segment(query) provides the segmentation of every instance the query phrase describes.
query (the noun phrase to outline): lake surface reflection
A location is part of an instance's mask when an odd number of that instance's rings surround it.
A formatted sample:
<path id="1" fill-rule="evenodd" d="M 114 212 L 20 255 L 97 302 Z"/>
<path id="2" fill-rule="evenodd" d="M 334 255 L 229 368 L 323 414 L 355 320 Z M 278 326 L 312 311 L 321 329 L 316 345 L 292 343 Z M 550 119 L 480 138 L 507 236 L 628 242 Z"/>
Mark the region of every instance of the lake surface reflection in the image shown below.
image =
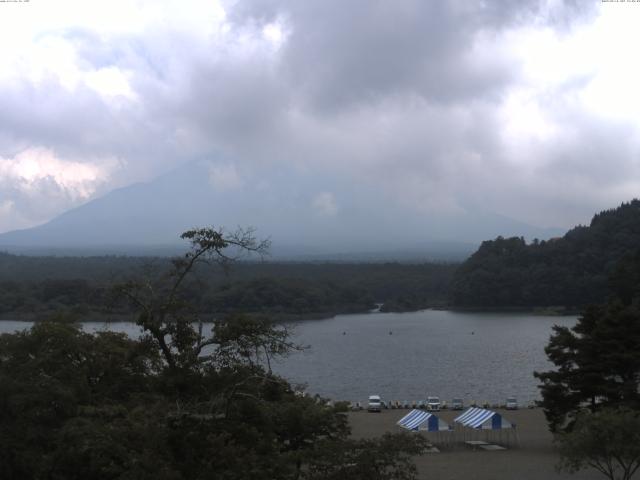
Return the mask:
<path id="1" fill-rule="evenodd" d="M 309 392 L 340 400 L 364 401 L 369 394 L 380 394 L 386 400 L 417 400 L 435 394 L 448 401 L 455 396 L 462 396 L 467 400 L 503 402 L 507 396 L 515 395 L 522 404 L 540 397 L 532 371 L 550 369 L 544 351 L 554 324 L 572 326 L 576 321 L 576 317 L 553 317 L 514 313 L 469 313 L 426 310 L 412 313 L 379 313 L 340 315 L 330 319 L 300 322 L 294 325 L 293 332 L 296 343 L 310 346 L 306 350 L 294 354 L 274 365 L 274 370 L 295 383 L 307 382 Z M 128 323 L 109 324 L 90 322 L 83 324 L 88 332 L 107 328 L 136 336 L 141 332 L 136 325 Z M 0 332 L 9 332 L 29 327 L 30 323 L 1 321 Z"/>
<path id="2" fill-rule="evenodd" d="M 278 372 L 295 382 L 307 380 L 309 391 L 337 399 L 364 401 L 368 395 L 375 393 L 388 400 L 417 400 L 433 394 L 449 401 L 455 396 L 462 396 L 467 400 L 503 402 L 508 395 L 516 395 L 521 404 L 539 398 L 536 379 L 532 376 L 533 370 L 548 370 L 552 365 L 547 361 L 544 351 L 554 324 L 573 326 L 576 321 L 576 317 L 554 317 L 512 313 L 468 313 L 426 310 L 412 313 L 379 313 L 341 316 L 321 321 L 299 323 L 296 328 L 296 341 L 311 346 L 306 351 L 293 355 L 277 367 Z"/>

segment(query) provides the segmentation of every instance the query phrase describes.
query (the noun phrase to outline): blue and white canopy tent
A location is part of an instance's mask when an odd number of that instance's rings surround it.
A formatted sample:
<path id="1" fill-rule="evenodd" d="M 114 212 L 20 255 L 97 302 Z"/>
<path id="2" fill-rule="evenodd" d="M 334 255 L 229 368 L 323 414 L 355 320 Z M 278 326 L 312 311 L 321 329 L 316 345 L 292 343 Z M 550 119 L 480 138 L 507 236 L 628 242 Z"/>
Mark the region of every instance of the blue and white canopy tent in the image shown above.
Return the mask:
<path id="1" fill-rule="evenodd" d="M 460 423 L 464 426 L 476 429 L 493 430 L 508 428 L 514 428 L 514 425 L 505 419 L 499 414 L 493 411 L 480 408 L 472 407 L 454 419 L 454 422 Z"/>
<path id="2" fill-rule="evenodd" d="M 415 409 L 411 411 L 397 422 L 398 425 L 409 430 L 418 431 L 438 432 L 439 431 L 448 431 L 452 428 L 448 424 L 440 419 L 436 416 L 426 411 L 418 410 Z"/>
<path id="3" fill-rule="evenodd" d="M 501 441 L 502 439 L 502 434 L 505 433 L 507 442 L 512 433 L 517 444 L 518 441 L 515 424 L 510 422 L 500 414 L 494 411 L 480 408 L 472 407 L 454 419 L 454 422 L 473 431 L 481 432 L 485 432 L 485 438 L 488 439 L 490 435 L 497 433 Z"/>
<path id="4" fill-rule="evenodd" d="M 438 441 L 442 441 L 441 433 L 445 432 L 449 433 L 453 431 L 452 427 L 435 415 L 426 411 L 413 409 L 396 423 L 401 427 L 416 432 L 435 433 Z M 448 435 L 446 440 L 449 440 Z"/>

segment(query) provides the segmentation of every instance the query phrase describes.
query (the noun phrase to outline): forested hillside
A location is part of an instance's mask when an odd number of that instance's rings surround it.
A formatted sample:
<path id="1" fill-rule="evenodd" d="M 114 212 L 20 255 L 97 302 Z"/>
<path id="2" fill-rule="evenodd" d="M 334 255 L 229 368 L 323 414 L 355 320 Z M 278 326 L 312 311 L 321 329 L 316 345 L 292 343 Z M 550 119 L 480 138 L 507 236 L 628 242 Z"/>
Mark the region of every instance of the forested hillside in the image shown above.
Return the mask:
<path id="1" fill-rule="evenodd" d="M 449 264 L 430 264 L 368 263 L 356 264 L 334 263 L 247 263 L 236 263 L 228 273 L 200 266 L 185 286 L 191 303 L 203 314 L 243 312 L 283 315 L 324 316 L 338 313 L 361 312 L 373 308 L 376 303 L 386 303 L 385 310 L 394 311 L 412 310 L 446 304 L 451 279 L 457 265 Z M 34 257 L 0 254 L 0 318 L 28 318 L 62 312 L 84 318 L 96 316 L 126 317 L 130 314 L 127 302 L 113 294 L 111 286 L 132 278 L 141 279 L 158 275 L 170 263 L 168 258 L 108 257 Z"/>
<path id="2" fill-rule="evenodd" d="M 457 306 L 492 307 L 529 307 L 556 306 L 577 307 L 605 301 L 608 294 L 607 281 L 618 263 L 625 255 L 635 251 L 640 245 L 640 201 L 635 199 L 614 209 L 604 211 L 594 216 L 589 226 L 578 226 L 569 231 L 564 237 L 527 244 L 523 238 L 501 238 L 483 242 L 479 249 L 458 269 L 452 283 L 451 300 Z"/>

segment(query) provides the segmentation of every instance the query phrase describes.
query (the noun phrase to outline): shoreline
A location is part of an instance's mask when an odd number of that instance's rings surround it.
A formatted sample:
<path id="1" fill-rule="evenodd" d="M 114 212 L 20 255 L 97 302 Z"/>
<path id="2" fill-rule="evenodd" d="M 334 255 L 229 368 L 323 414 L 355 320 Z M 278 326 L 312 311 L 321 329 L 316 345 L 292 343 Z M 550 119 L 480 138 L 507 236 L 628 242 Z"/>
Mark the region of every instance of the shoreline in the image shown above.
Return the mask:
<path id="1" fill-rule="evenodd" d="M 499 437 L 490 437 L 490 443 L 507 446 L 506 450 L 492 451 L 475 450 L 466 444 L 458 436 L 449 446 L 436 442 L 434 434 L 425 434 L 439 449 L 440 453 L 427 453 L 413 458 L 418 469 L 418 479 L 452 480 L 457 479 L 490 480 L 500 479 L 505 480 L 574 479 L 595 480 L 601 478 L 601 474 L 594 470 L 583 470 L 573 475 L 557 472 L 555 468 L 559 458 L 553 444 L 553 436 L 549 431 L 541 408 L 522 408 L 518 410 L 493 409 L 515 424 L 519 442 L 517 446 L 498 441 Z M 370 413 L 366 411 L 348 412 L 348 419 L 352 430 L 351 437 L 358 439 L 378 437 L 386 433 L 408 432 L 395 424 L 410 410 L 384 410 L 380 413 Z M 460 411 L 443 410 L 434 414 L 453 426 L 453 419 L 463 412 Z M 449 433 L 444 431 L 441 437 Z"/>
<path id="2" fill-rule="evenodd" d="M 478 307 L 468 306 L 470 307 L 456 306 L 450 306 L 446 308 L 432 308 L 435 310 L 451 311 L 465 313 L 521 313 L 542 316 L 573 316 L 580 315 L 584 308 L 556 306 L 544 307 Z"/>
<path id="3" fill-rule="evenodd" d="M 582 310 L 559 307 L 494 307 L 490 308 L 476 307 L 465 307 L 441 306 L 427 307 L 415 310 L 399 311 L 382 311 L 377 309 L 371 310 L 335 312 L 317 312 L 301 314 L 289 313 L 245 312 L 234 312 L 240 314 L 253 315 L 272 317 L 277 323 L 290 323 L 308 321 L 326 320 L 340 316 L 370 314 L 408 314 L 426 311 L 447 311 L 461 313 L 497 313 L 502 314 L 506 313 L 529 314 L 533 316 L 558 317 L 576 316 L 581 314 Z M 45 311 L 37 313 L 5 313 L 0 315 L 0 321 L 35 322 L 47 320 L 59 313 L 68 314 L 70 319 L 79 323 L 88 322 L 113 323 L 135 323 L 135 313 L 123 314 L 111 314 L 100 312 L 91 312 L 84 314 L 69 312 Z M 200 314 L 205 323 L 209 323 L 215 318 L 235 314 L 232 311 L 212 314 Z"/>

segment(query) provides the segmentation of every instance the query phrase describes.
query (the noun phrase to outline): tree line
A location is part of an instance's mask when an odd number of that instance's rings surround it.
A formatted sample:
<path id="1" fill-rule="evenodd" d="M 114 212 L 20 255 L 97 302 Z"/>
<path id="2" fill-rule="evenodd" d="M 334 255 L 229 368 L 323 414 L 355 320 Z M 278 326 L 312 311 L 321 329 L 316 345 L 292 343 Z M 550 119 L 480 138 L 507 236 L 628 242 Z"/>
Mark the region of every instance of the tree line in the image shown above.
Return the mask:
<path id="1" fill-rule="evenodd" d="M 363 312 L 374 308 L 376 303 L 384 303 L 386 311 L 405 311 L 447 304 L 449 285 L 456 267 L 452 264 L 425 263 L 421 264 L 381 263 L 376 264 L 236 262 L 230 271 L 208 269 L 197 266 L 184 285 L 190 301 L 200 312 L 215 315 L 238 312 L 284 316 L 325 316 L 341 313 Z M 118 257 L 32 257 L 0 254 L 0 316 L 7 318 L 42 318 L 62 312 L 84 318 L 95 316 L 125 317 L 131 314 L 130 306 L 114 295 L 111 286 L 128 278 L 143 280 L 158 275 L 171 265 L 169 258 Z"/>

